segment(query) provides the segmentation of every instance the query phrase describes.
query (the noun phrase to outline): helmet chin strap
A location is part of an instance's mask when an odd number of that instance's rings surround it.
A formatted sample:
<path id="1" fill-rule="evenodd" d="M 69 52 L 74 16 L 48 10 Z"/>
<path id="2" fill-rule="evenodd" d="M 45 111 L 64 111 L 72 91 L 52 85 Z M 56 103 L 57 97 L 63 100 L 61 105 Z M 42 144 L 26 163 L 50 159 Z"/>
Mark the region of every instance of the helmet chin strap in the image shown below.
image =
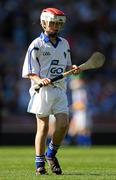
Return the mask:
<path id="1" fill-rule="evenodd" d="M 54 38 L 58 36 L 59 34 L 59 32 L 53 32 L 45 31 L 48 36 L 52 38 Z"/>
<path id="2" fill-rule="evenodd" d="M 58 36 L 58 32 L 53 32 L 55 33 L 48 32 L 48 36 L 52 38 L 54 38 Z"/>

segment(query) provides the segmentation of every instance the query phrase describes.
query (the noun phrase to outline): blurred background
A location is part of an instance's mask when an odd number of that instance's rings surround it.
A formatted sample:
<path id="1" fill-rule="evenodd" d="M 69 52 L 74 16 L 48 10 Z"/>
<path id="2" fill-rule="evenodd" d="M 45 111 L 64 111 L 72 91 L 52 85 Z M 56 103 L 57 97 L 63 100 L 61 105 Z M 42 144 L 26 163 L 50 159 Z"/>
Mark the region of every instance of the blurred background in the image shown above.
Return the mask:
<path id="1" fill-rule="evenodd" d="M 83 73 L 78 76 L 68 78 L 68 88 L 67 93 L 69 101 L 70 115 L 70 124 L 69 131 L 63 143 L 67 145 L 75 145 L 86 146 L 106 144 L 111 145 L 116 144 L 116 75 L 116 1 L 114 0 L 69 0 L 1 0 L 0 3 L 0 145 L 27 145 L 34 144 L 34 140 L 36 129 L 36 125 L 35 116 L 27 113 L 26 111 L 29 99 L 28 89 L 30 85 L 29 81 L 21 77 L 23 63 L 27 49 L 32 40 L 39 36 L 41 29 L 39 19 L 42 9 L 48 7 L 55 7 L 64 11 L 67 17 L 67 22 L 61 35 L 68 40 L 71 48 L 72 63 L 78 65 L 86 61 L 91 56 L 93 52 L 98 51 L 102 52 L 106 56 L 106 61 L 103 67 L 98 70 L 91 70 Z M 49 132 L 49 136 L 53 129 L 54 117 L 50 117 L 51 128 Z"/>

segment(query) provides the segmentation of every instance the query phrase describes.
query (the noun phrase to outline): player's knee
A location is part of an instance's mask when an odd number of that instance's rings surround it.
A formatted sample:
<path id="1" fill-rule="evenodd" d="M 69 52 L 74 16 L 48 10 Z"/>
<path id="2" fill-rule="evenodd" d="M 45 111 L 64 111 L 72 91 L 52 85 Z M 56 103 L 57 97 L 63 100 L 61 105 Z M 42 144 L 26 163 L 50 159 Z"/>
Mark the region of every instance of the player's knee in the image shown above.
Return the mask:
<path id="1" fill-rule="evenodd" d="M 69 122 L 67 121 L 60 124 L 60 129 L 65 130 L 63 131 L 67 130 L 69 126 Z"/>
<path id="2" fill-rule="evenodd" d="M 48 132 L 49 127 L 48 123 L 40 123 L 38 128 L 37 131 L 45 133 Z"/>

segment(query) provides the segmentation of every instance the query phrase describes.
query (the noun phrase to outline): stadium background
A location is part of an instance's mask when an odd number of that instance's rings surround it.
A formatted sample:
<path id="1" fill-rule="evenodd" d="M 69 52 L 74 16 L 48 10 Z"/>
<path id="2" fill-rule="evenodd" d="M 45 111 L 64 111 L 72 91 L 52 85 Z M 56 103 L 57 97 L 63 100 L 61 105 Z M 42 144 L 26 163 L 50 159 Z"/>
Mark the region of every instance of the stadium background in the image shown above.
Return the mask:
<path id="1" fill-rule="evenodd" d="M 42 9 L 48 7 L 55 7 L 59 8 L 65 12 L 67 16 L 67 22 L 64 30 L 62 34 L 69 42 L 71 47 L 73 64 L 79 64 L 87 60 L 94 51 L 101 51 L 106 57 L 106 63 L 100 70 L 87 72 L 86 75 L 89 81 L 92 97 L 91 101 L 93 102 L 91 109 L 94 115 L 93 118 L 92 140 L 93 144 L 116 144 L 115 134 L 116 136 L 116 0 L 93 0 L 56 0 L 58 1 L 50 0 L 29 0 L 31 1 L 23 0 L 1 0 L 0 3 L 0 144 L 3 145 L 33 144 L 35 133 L 35 117 L 26 113 L 27 104 L 29 99 L 28 88 L 30 84 L 29 81 L 22 79 L 21 75 L 22 67 L 26 51 L 30 42 L 40 34 L 41 30 L 39 23 L 39 17 Z M 69 94 L 70 103 L 71 101 L 70 92 Z"/>

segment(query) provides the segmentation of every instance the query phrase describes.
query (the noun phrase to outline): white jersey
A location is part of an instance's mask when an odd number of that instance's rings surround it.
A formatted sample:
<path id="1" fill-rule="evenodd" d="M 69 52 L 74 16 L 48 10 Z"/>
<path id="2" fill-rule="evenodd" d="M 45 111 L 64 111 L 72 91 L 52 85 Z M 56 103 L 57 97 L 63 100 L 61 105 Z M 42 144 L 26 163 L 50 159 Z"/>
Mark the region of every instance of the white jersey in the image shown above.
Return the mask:
<path id="1" fill-rule="evenodd" d="M 26 78 L 30 74 L 36 74 L 40 76 L 38 77 L 45 78 L 53 78 L 65 72 L 66 68 L 69 66 L 71 66 L 71 62 L 70 51 L 69 45 L 66 39 L 59 37 L 58 36 L 57 41 L 55 45 L 49 40 L 48 36 L 47 36 L 43 33 L 41 33 L 40 37 L 36 38 L 30 45 L 27 52 L 24 63 L 23 68 L 22 77 Z M 54 85 L 62 88 L 65 89 L 65 80 L 63 79 L 56 82 L 54 82 Z M 32 80 L 31 85 L 30 93 L 33 94 L 34 90 L 33 89 L 34 83 Z"/>

